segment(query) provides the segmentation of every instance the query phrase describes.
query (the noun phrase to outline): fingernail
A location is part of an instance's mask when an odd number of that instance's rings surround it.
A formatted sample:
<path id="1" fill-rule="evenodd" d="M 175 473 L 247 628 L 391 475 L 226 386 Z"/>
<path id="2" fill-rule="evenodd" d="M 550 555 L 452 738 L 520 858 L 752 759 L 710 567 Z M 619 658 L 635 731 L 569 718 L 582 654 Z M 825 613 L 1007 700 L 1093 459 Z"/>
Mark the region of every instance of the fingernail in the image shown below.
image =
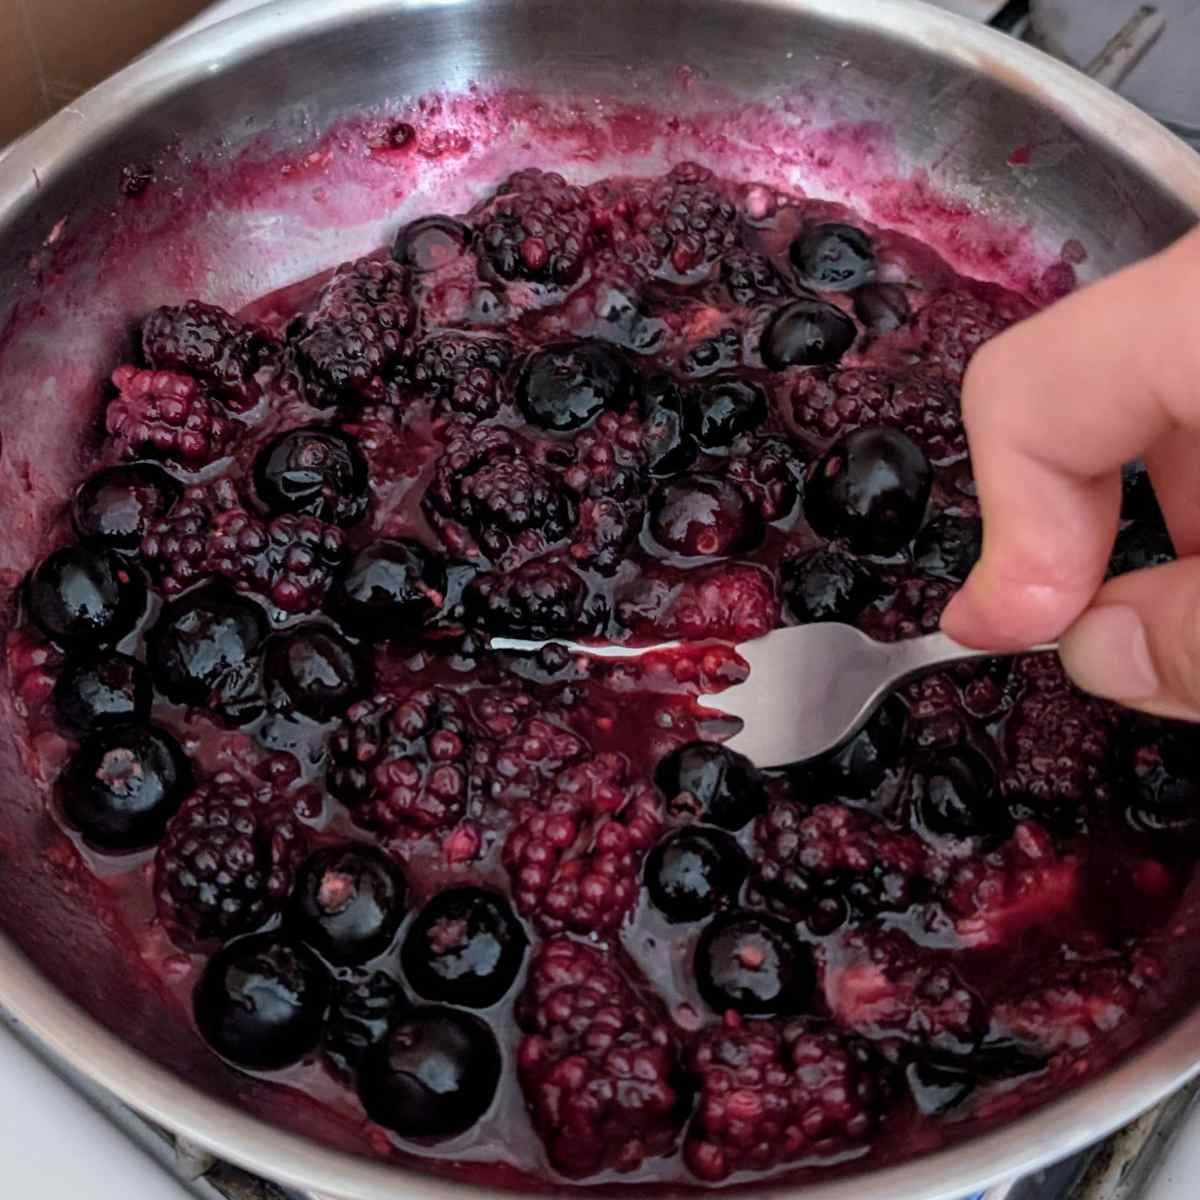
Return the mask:
<path id="1" fill-rule="evenodd" d="M 1137 610 L 1120 605 L 1106 605 L 1087 610 L 1061 639 L 1060 652 L 1066 670 L 1081 688 L 1097 696 L 1123 702 L 1148 700 L 1159 692 L 1160 685 L 1150 652 L 1145 628 Z"/>

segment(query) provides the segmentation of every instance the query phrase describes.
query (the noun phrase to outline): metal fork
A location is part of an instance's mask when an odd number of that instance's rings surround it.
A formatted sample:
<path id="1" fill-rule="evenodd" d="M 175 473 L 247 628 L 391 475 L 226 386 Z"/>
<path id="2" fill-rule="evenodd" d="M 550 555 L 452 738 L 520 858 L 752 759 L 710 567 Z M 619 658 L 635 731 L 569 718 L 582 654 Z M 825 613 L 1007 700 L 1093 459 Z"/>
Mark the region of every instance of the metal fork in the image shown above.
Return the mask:
<path id="1" fill-rule="evenodd" d="M 734 648 L 750 669 L 748 679 L 719 693 L 699 696 L 702 705 L 742 720 L 742 729 L 725 743 L 762 767 L 782 766 L 815 758 L 843 743 L 862 728 L 893 688 L 915 676 L 964 661 L 998 656 L 996 652 L 965 647 L 941 633 L 890 643 L 878 642 L 847 624 L 815 623 L 779 629 Z M 638 648 L 559 643 L 574 653 L 616 657 L 632 657 L 677 648 L 678 642 Z M 548 643 L 494 637 L 490 644 L 496 650 L 537 651 Z M 1044 644 L 1011 653 L 1030 653 L 1056 650 L 1055 644 Z"/>

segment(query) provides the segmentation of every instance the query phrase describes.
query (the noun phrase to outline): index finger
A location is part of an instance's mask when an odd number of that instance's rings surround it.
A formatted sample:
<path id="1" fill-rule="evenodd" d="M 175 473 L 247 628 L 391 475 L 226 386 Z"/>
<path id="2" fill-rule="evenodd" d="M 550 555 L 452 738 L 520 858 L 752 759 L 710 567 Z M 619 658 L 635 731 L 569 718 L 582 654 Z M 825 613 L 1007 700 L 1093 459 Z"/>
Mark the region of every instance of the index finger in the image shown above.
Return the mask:
<path id="1" fill-rule="evenodd" d="M 1085 608 L 1101 584 L 1116 532 L 1120 500 L 1120 468 L 1175 430 L 1200 425 L 1200 233 L 1192 233 L 1165 251 L 1065 299 L 985 344 L 971 363 L 964 386 L 963 409 L 984 525 L 983 557 L 943 616 L 943 628 L 959 641 L 983 647 L 1009 650 L 1058 637 Z"/>

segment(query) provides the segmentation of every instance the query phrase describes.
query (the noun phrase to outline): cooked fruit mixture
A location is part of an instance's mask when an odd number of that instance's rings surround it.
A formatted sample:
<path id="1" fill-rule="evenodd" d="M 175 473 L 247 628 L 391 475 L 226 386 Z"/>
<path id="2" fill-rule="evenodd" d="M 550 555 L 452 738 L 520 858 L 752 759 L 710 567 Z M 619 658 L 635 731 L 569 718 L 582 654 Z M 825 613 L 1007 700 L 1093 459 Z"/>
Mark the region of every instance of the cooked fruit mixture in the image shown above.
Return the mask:
<path id="1" fill-rule="evenodd" d="M 882 640 L 928 633 L 979 553 L 980 525 L 958 402 L 963 370 L 979 344 L 1031 310 L 1019 295 L 959 276 L 928 248 L 832 204 L 729 182 L 687 163 L 660 179 L 608 179 L 583 188 L 533 169 L 516 173 L 465 216 L 429 215 L 398 230 L 393 246 L 233 314 L 199 299 L 145 314 L 132 361 L 114 370 L 98 454 L 24 592 L 24 622 L 8 644 L 10 673 L 40 753 L 62 764 L 49 806 L 143 950 L 132 970 L 159 972 L 214 1053 L 367 1125 L 379 1151 L 478 1176 L 504 1163 L 508 1179 L 719 1181 L 896 1159 L 1030 1107 L 1097 1071 L 1165 1021 L 1163 957 L 1171 916 L 1200 853 L 1200 746 L 1191 728 L 1134 718 L 1076 693 L 1051 657 L 964 667 L 914 682 L 826 761 L 767 773 L 719 744 L 730 728 L 695 697 L 745 676 L 732 644 L 797 621 L 849 620 Z M 1160 560 L 1170 547 L 1144 472 L 1130 468 L 1116 570 Z M 689 644 L 629 661 L 490 651 L 489 635 Z"/>

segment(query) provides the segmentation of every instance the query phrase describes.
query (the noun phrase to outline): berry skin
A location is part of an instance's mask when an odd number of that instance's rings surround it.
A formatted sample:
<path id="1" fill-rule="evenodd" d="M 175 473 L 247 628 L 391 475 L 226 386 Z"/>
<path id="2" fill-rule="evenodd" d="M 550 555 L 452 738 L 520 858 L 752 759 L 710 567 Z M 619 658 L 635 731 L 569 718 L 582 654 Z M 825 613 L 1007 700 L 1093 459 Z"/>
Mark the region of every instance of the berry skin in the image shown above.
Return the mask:
<path id="1" fill-rule="evenodd" d="M 280 1070 L 305 1058 L 318 1044 L 331 994 L 331 982 L 323 967 L 311 953 L 270 933 L 241 939 L 221 949 L 208 963 L 192 997 L 195 1021 L 203 1037 L 216 1052 L 235 1065 L 248 1070 L 267 1071 Z"/>
<path id="2" fill-rule="evenodd" d="M 835 547 L 823 547 L 784 561 L 780 568 L 780 586 L 781 594 L 793 618 L 799 623 L 818 622 L 854 622 L 861 612 L 882 594 L 882 582 L 869 565 L 858 558 Z"/>
<path id="3" fill-rule="evenodd" d="M 34 568 L 27 581 L 27 599 L 30 616 L 43 633 L 60 644 L 85 646 L 112 645 L 131 631 L 145 610 L 146 588 L 141 573 L 107 551 L 68 546 L 52 552 Z"/>
<path id="4" fill-rule="evenodd" d="M 733 250 L 721 259 L 721 279 L 735 304 L 747 307 L 770 304 L 787 298 L 790 290 L 769 259 L 762 255 L 747 251 Z"/>
<path id="5" fill-rule="evenodd" d="M 509 572 L 486 572 L 475 577 L 464 592 L 463 601 L 468 622 L 493 633 L 523 638 L 540 638 L 579 633 L 584 622 L 584 606 L 587 596 L 587 587 L 582 577 L 564 563 L 551 560 L 532 560 Z"/>
<path id="6" fill-rule="evenodd" d="M 927 458 L 911 440 L 897 431 L 882 427 L 858 430 L 834 445 L 813 468 L 806 487 L 805 512 L 810 524 L 822 537 L 844 538 L 853 553 L 891 555 L 903 548 L 916 535 L 924 518 L 932 484 L 932 472 Z"/>
<path id="7" fill-rule="evenodd" d="M 179 499 L 182 489 L 179 483 L 160 467 L 152 463 L 129 463 L 103 469 L 88 478 L 77 489 L 73 500 L 72 513 L 75 530 L 82 541 L 120 553 L 136 553 L 151 523 L 165 516 Z"/>
<path id="8" fill-rule="evenodd" d="M 140 849 L 156 843 L 183 800 L 191 781 L 190 763 L 171 735 L 147 725 L 130 725 L 99 732 L 86 739 L 65 769 L 60 782 L 63 809 L 68 822 L 82 833 L 86 841 L 102 851 L 121 853 Z"/>
<path id="9" fill-rule="evenodd" d="M 642 442 L 645 450 L 647 471 L 653 478 L 668 478 L 682 473 L 690 467 L 697 457 L 698 447 L 684 420 L 685 397 L 678 386 L 664 374 L 652 378 L 641 388 L 640 409 L 642 420 Z"/>
<path id="10" fill-rule="evenodd" d="M 911 309 L 905 289 L 901 285 L 885 283 L 867 283 L 853 290 L 853 305 L 856 316 L 865 328 L 874 334 L 887 334 L 903 327 L 911 321 Z"/>
<path id="11" fill-rule="evenodd" d="M 262 390 L 256 378 L 261 369 L 273 367 L 279 358 L 279 346 L 265 330 L 243 323 L 222 308 L 192 300 L 180 306 L 160 308 L 146 318 L 141 329 L 142 352 L 148 366 L 157 371 L 179 372 L 199 379 L 232 410 L 240 412 L 253 408 L 261 398 Z"/>
<path id="12" fill-rule="evenodd" d="M 451 415 L 456 414 L 480 420 L 495 416 L 501 409 L 507 397 L 506 375 L 515 355 L 513 344 L 502 338 L 456 332 L 435 334 L 419 342 L 406 369 L 405 380 L 418 393 L 431 399 L 435 413 Z"/>
<path id="13" fill-rule="evenodd" d="M 768 403 L 765 391 L 756 383 L 747 379 L 731 376 L 708 381 L 684 411 L 692 433 L 702 450 L 716 454 L 726 452 L 738 437 L 757 428 L 768 416 Z"/>
<path id="14" fill-rule="evenodd" d="M 763 533 L 762 520 L 758 511 L 739 487 L 716 476 L 686 475 L 661 484 L 651 498 L 648 528 L 656 542 L 669 553 L 687 558 L 707 558 L 726 557 L 755 547 L 761 540 Z"/>
<path id="15" fill-rule="evenodd" d="M 126 457 L 146 456 L 171 461 L 185 469 L 196 470 L 222 457 L 242 426 L 225 415 L 196 380 L 188 376 L 162 371 L 149 371 L 126 365 L 118 368 L 111 379 L 119 394 L 108 405 L 105 419 L 107 432 L 114 437 Z"/>
<path id="16" fill-rule="evenodd" d="M 516 1053 L 519 1078 L 533 1122 L 555 1170 L 571 1178 L 583 1178 L 606 1169 L 629 1173 L 651 1158 L 671 1153 L 686 1109 L 675 1042 L 660 1001 L 641 994 L 623 972 L 613 954 L 562 936 L 544 941 L 534 956 L 525 988 L 515 1007 L 516 1021 L 525 1034 Z"/>
<path id="17" fill-rule="evenodd" d="M 288 514 L 305 515 L 340 526 L 351 526 L 364 516 L 368 501 L 368 470 L 366 460 L 354 437 L 340 430 L 310 427 L 289 430 L 266 444 L 256 457 L 253 470 L 257 495 L 269 512 L 276 515 Z"/>
<path id="18" fill-rule="evenodd" d="M 671 814 L 710 823 L 731 831 L 739 830 L 764 811 L 767 804 L 767 794 L 763 777 L 747 758 L 718 744 L 709 742 L 693 742 L 676 749 L 660 761 L 655 771 L 655 783 L 667 798 Z"/>
<path id="19" fill-rule="evenodd" d="M 417 632 L 432 621 L 444 602 L 447 579 L 444 564 L 418 542 L 400 539 L 383 539 L 365 545 L 336 578 L 330 594 L 330 607 L 356 635 L 377 639 L 397 638 Z"/>
<path id="20" fill-rule="evenodd" d="M 882 1124 L 890 1100 L 888 1070 L 866 1042 L 809 1017 L 786 1021 L 746 1020 L 732 1014 L 703 1032 L 688 1052 L 688 1066 L 699 1081 L 699 1098 L 683 1151 L 688 1170 L 706 1183 L 718 1183 L 739 1170 L 765 1171 L 797 1159 L 840 1159 L 867 1146 Z"/>
<path id="21" fill-rule="evenodd" d="M 717 916 L 705 927 L 695 948 L 694 970 L 697 987 L 706 1003 L 719 1015 L 731 1010 L 743 1014 L 785 1014 L 803 1011 L 811 1004 L 816 978 L 810 952 L 795 940 L 787 923 L 759 912 L 735 911 Z"/>
<path id="22" fill-rule="evenodd" d="M 558 174 L 529 169 L 512 174 L 474 216 L 477 253 L 496 275 L 507 281 L 523 280 L 563 288 L 568 287 L 580 278 L 590 254 L 595 218 L 584 190 L 569 184 Z"/>
<path id="23" fill-rule="evenodd" d="M 335 1071 L 343 1080 L 353 1083 L 359 1069 L 368 1052 L 385 1038 L 396 1011 L 405 1004 L 401 989 L 392 977 L 380 970 L 369 974 L 355 974 L 336 980 L 323 1040 L 324 1055 Z"/>
<path id="24" fill-rule="evenodd" d="M 424 500 L 425 508 L 453 554 L 468 558 L 486 557 L 506 568 L 525 558 L 538 557 L 567 536 L 575 521 L 575 508 L 566 490 L 525 452 L 514 436 L 500 428 L 477 426 L 452 429 Z"/>
<path id="25" fill-rule="evenodd" d="M 379 402 L 385 398 L 387 378 L 402 357 L 416 314 L 408 293 L 408 272 L 397 263 L 365 258 L 340 267 L 320 295 L 314 312 L 299 325 L 293 345 L 297 367 L 317 402 L 328 398 L 361 404 Z"/>
<path id="26" fill-rule="evenodd" d="M 367 845 L 345 844 L 325 847 L 310 856 L 300 868 L 286 916 L 291 935 L 337 966 L 362 964 L 387 950 L 405 914 L 407 883 L 397 867 L 383 853 Z"/>
<path id="27" fill-rule="evenodd" d="M 522 966 L 529 941 L 505 899 L 497 893 L 476 887 L 457 887 L 438 893 L 420 912 L 406 934 L 401 959 L 406 980 L 415 991 L 426 999 L 473 1008 L 487 1008 L 499 1002 L 510 990 Z"/>
<path id="28" fill-rule="evenodd" d="M 327 721 L 340 714 L 372 689 L 372 663 L 367 655 L 332 628 L 314 622 L 292 627 L 267 641 L 264 663 L 264 677 L 268 693 L 277 707 L 285 711 L 294 711 L 315 721 Z"/>
<path id="29" fill-rule="evenodd" d="M 601 342 L 577 341 L 545 346 L 532 353 L 523 366 L 517 386 L 517 401 L 526 418 L 535 426 L 551 434 L 568 434 L 591 424 L 603 411 L 626 408 L 632 394 L 632 371 L 617 351 Z"/>
<path id="30" fill-rule="evenodd" d="M 546 934 L 569 930 L 587 935 L 605 935 L 617 930 L 638 899 L 643 858 L 660 835 L 662 819 L 661 801 L 649 784 L 631 776 L 626 761 L 618 754 L 601 754 L 564 767 L 537 807 L 527 806 L 523 819 L 510 832 L 504 844 L 503 861 L 510 874 L 516 908 Z"/>
<path id="31" fill-rule="evenodd" d="M 721 831 L 699 827 L 686 827 L 670 834 L 657 845 L 647 859 L 645 873 L 647 891 L 656 908 L 672 922 L 691 922 L 708 918 L 721 906 L 734 900 L 748 873 L 748 865 L 742 850 L 731 836 Z"/>
<path id="32" fill-rule="evenodd" d="M 761 357 L 766 366 L 774 371 L 790 367 L 807 367 L 835 364 L 851 348 L 858 334 L 854 322 L 839 309 L 821 300 L 805 298 L 793 301 L 777 309 L 764 329 L 760 345 Z"/>
<path id="33" fill-rule="evenodd" d="M 148 719 L 152 697 L 152 685 L 145 667 L 137 660 L 114 651 L 81 652 L 68 659 L 54 686 L 52 697 L 56 722 L 68 734 L 80 736 L 125 723 L 139 724 Z"/>
<path id="34" fill-rule="evenodd" d="M 911 834 L 897 832 L 861 811 L 837 804 L 821 804 L 807 811 L 791 801 L 778 801 L 756 822 L 754 834 L 759 853 L 755 858 L 756 883 L 763 892 L 806 918 L 824 933 L 839 926 L 854 913 L 870 916 L 882 911 L 905 911 L 920 897 L 926 864 L 923 844 Z"/>
<path id="35" fill-rule="evenodd" d="M 475 1016 L 448 1008 L 434 1006 L 403 1011 L 394 1021 L 387 1035 L 364 1055 L 358 1075 L 358 1094 L 370 1119 L 404 1137 L 443 1140 L 471 1128 L 492 1104 L 500 1079 L 501 1055 L 491 1028 Z"/>
<path id="36" fill-rule="evenodd" d="M 1121 786 L 1120 796 L 1125 802 L 1125 818 L 1132 828 L 1145 833 L 1169 835 L 1189 835 L 1200 825 L 1200 738 L 1194 724 L 1145 718 L 1132 718 L 1117 743 L 1116 759 L 1117 777 Z"/>
<path id="37" fill-rule="evenodd" d="M 257 691 L 261 650 L 267 635 L 267 620 L 259 606 L 220 585 L 205 585 L 166 605 L 148 636 L 147 647 L 150 670 L 157 689 L 173 702 L 217 710 L 230 709 L 253 698 Z"/>
<path id="38" fill-rule="evenodd" d="M 393 243 L 393 258 L 400 264 L 418 274 L 432 272 L 457 260 L 466 252 L 471 231 L 459 221 L 445 215 L 431 215 L 414 220 L 400 230 Z"/>
<path id="39" fill-rule="evenodd" d="M 874 274 L 876 263 L 870 238 L 861 229 L 842 223 L 824 223 L 810 228 L 793 240 L 789 249 L 789 256 L 802 283 L 822 291 L 851 291 L 868 282 Z"/>
<path id="40" fill-rule="evenodd" d="M 958 584 L 963 583 L 982 553 L 982 522 L 977 518 L 942 514 L 929 522 L 919 534 L 914 545 L 914 560 L 917 566 L 927 574 Z"/>
<path id="41" fill-rule="evenodd" d="M 468 797 L 470 749 L 467 721 L 461 701 L 450 690 L 430 688 L 403 694 L 381 693 L 350 708 L 331 741 L 328 785 L 332 794 L 349 808 L 355 822 L 389 840 L 452 828 L 465 814 Z"/>
<path id="42" fill-rule="evenodd" d="M 286 904 L 297 871 L 305 855 L 305 836 L 288 803 L 266 790 L 256 793 L 232 775 L 222 774 L 190 794 L 170 823 L 155 858 L 154 891 L 157 913 L 177 944 L 192 950 L 259 928 Z"/>

